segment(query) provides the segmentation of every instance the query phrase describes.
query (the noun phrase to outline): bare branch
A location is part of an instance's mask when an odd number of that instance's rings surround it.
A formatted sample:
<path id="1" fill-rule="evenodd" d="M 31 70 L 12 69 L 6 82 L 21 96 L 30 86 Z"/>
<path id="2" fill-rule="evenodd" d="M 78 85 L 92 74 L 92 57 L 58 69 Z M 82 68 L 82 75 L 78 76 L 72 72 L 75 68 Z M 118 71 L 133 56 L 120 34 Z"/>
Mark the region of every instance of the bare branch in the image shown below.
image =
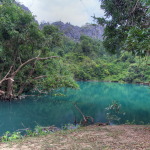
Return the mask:
<path id="1" fill-rule="evenodd" d="M 19 72 L 21 68 L 33 61 L 39 58 L 37 57 L 30 59 L 25 62 L 19 66 L 17 70 L 12 74 L 14 76 Z"/>
<path id="2" fill-rule="evenodd" d="M 15 131 L 26 131 L 31 129 L 27 128 L 24 128 L 26 129 L 19 129 Z"/>
<path id="3" fill-rule="evenodd" d="M 37 88 L 33 89 L 41 94 L 48 94 L 48 92 L 41 90 Z"/>
<path id="4" fill-rule="evenodd" d="M 14 78 L 9 77 L 11 78 L 3 78 L 0 82 L 0 86 L 2 83 L 3 82 L 9 80 L 15 81 L 12 79 Z"/>
<path id="5" fill-rule="evenodd" d="M 37 60 L 47 60 L 53 58 L 59 58 L 59 56 L 52 56 L 48 57 L 42 58 L 37 58 Z"/>
<path id="6" fill-rule="evenodd" d="M 74 105 L 78 111 L 79 111 L 82 116 L 84 121 L 87 122 L 86 116 L 82 113 L 82 111 L 78 108 L 76 104 L 74 104 Z"/>
<path id="7" fill-rule="evenodd" d="M 88 121 L 92 120 L 91 121 L 91 123 L 94 123 L 94 119 L 90 116 L 85 116 L 76 104 L 74 104 L 74 105 L 78 111 L 79 111 L 83 118 L 83 121 L 80 123 L 83 125 L 87 125 L 88 123 Z M 89 119 L 90 119 L 90 120 L 89 120 Z"/>
<path id="8" fill-rule="evenodd" d="M 9 70 L 2 80 L 0 82 L 0 86 L 2 83 L 3 82 L 10 79 L 12 78 L 7 78 L 7 77 L 10 73 L 13 67 L 12 65 Z"/>
<path id="9" fill-rule="evenodd" d="M 94 118 L 90 116 L 86 116 L 86 119 L 91 119 L 91 122 L 94 123 Z"/>
<path id="10" fill-rule="evenodd" d="M 24 89 L 29 83 L 28 81 L 27 81 L 23 83 L 19 90 L 18 94 L 17 95 L 23 94 L 22 93 Z M 28 76 L 28 80 L 33 74 L 35 69 L 36 62 L 39 60 L 37 58 L 34 62 L 33 67 L 30 71 Z M 39 79 L 47 76 L 40 76 L 33 79 Z M 39 54 L 37 57 L 39 57 L 41 55 Z"/>
<path id="11" fill-rule="evenodd" d="M 12 65 L 9 70 L 5 76 L 4 78 L 6 78 L 9 74 L 11 71 L 13 67 Z"/>
<path id="12" fill-rule="evenodd" d="M 35 80 L 47 77 L 46 75 L 40 75 L 42 76 L 35 77 L 34 80 Z"/>
<path id="13" fill-rule="evenodd" d="M 5 93 L 5 91 L 0 90 L 0 96 L 4 95 Z"/>
<path id="14" fill-rule="evenodd" d="M 137 0 L 137 1 L 132 11 L 131 10 L 131 14 L 134 13 L 135 10 L 138 4 L 139 0 Z"/>
<path id="15" fill-rule="evenodd" d="M 14 76 L 19 72 L 21 68 L 33 61 L 36 60 L 46 60 L 54 58 L 57 58 L 59 56 L 50 56 L 52 57 L 48 57 L 42 58 L 36 57 L 28 60 L 19 66 L 17 70 L 11 75 Z"/>

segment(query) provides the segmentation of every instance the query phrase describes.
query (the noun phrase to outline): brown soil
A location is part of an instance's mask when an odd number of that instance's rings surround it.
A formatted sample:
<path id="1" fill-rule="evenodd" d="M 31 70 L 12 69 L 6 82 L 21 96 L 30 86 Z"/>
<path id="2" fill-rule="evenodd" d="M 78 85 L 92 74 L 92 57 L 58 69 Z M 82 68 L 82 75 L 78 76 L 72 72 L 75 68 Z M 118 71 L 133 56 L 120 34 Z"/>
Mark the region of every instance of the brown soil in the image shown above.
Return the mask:
<path id="1" fill-rule="evenodd" d="M 35 137 L 25 138 L 25 139 L 14 142 L 6 143 L 0 143 L 0 150 L 150 150 L 150 126 L 127 125 L 113 126 L 102 126 L 92 125 L 94 126 L 90 126 L 74 130 L 62 131 L 57 132 L 46 136 Z"/>

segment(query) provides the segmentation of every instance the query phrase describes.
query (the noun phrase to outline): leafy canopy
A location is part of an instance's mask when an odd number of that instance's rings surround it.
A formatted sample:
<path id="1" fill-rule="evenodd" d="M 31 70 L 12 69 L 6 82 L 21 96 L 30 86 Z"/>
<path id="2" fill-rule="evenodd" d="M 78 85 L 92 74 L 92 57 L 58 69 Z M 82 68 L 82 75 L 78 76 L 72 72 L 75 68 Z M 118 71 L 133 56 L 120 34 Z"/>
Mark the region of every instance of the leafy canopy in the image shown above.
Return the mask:
<path id="1" fill-rule="evenodd" d="M 23 92 L 28 91 L 35 89 L 43 91 L 48 91 L 60 87 L 77 87 L 77 85 L 73 79 L 72 75 L 63 64 L 64 63 L 62 59 L 58 57 L 56 53 L 52 52 L 53 48 L 61 46 L 61 40 L 62 36 L 56 28 L 52 26 L 47 26 L 40 30 L 39 26 L 30 12 L 27 12 L 20 7 L 17 3 L 10 0 L 2 0 L 0 7 L 0 67 L 0 91 L 5 94 L 7 99 L 14 98 L 19 95 Z M 57 56 L 51 56 L 55 54 Z"/>
<path id="2" fill-rule="evenodd" d="M 98 18 L 94 17 L 98 22 L 100 24 L 105 25 L 104 40 L 104 45 L 107 50 L 112 53 L 118 53 L 122 50 L 130 51 L 134 54 L 142 56 L 149 55 L 150 51 L 149 45 L 148 41 L 150 40 L 150 21 L 149 23 L 150 17 L 150 2 L 147 0 L 100 0 L 101 2 L 101 8 L 104 9 L 105 13 L 105 18 Z"/>

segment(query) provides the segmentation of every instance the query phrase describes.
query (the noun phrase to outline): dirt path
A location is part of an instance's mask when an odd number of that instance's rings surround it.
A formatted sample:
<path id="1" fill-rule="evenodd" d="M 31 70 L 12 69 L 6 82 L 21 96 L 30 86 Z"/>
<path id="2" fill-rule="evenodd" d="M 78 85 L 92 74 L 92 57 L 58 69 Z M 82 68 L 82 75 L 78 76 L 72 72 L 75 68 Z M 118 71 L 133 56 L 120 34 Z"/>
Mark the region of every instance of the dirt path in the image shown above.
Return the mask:
<path id="1" fill-rule="evenodd" d="M 20 140 L 16 142 L 8 143 L 1 143 L 0 146 L 0 150 L 150 150 L 150 126 L 125 125 L 117 126 L 99 126 L 93 125 L 95 126 L 90 126 L 79 129 L 72 131 L 59 132 L 45 136 L 27 138 L 23 140 Z"/>

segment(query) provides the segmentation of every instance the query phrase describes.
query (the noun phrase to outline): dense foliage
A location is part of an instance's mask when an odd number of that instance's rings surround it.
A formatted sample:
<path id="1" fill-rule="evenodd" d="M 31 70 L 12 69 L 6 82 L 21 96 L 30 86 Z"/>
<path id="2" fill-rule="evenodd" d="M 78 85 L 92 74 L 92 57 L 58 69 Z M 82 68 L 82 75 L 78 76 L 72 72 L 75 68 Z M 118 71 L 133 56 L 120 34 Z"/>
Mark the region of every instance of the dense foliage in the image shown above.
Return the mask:
<path id="1" fill-rule="evenodd" d="M 117 56 L 119 55 L 111 55 L 109 54 L 105 51 L 101 41 L 96 41 L 92 39 L 90 40 L 93 42 L 88 42 L 90 48 L 92 48 L 90 50 L 87 54 L 84 50 L 84 42 L 86 47 L 87 43 L 82 41 L 86 40 L 85 41 L 90 37 L 83 37 L 81 38 L 81 42 L 79 43 L 72 44 L 72 48 L 70 48 L 70 52 L 67 52 L 64 56 L 65 61 L 68 66 L 69 70 L 73 73 L 76 80 L 92 80 L 109 81 L 134 83 L 139 82 L 149 82 L 150 80 L 150 65 L 146 65 L 150 63 L 149 61 L 149 57 L 147 58 L 139 58 L 138 56 L 134 57 L 131 53 L 127 52 L 121 53 L 119 57 Z"/>
<path id="2" fill-rule="evenodd" d="M 55 47 L 59 46 L 61 42 L 61 37 L 59 31 L 52 26 L 45 27 L 40 31 L 39 27 L 31 13 L 25 11 L 19 6 L 15 3 L 10 1 L 3 1 L 0 7 L 0 47 L 1 45 L 0 52 L 0 82 L 1 90 L 0 94 L 3 98 L 10 99 L 20 95 L 22 92 L 27 91 L 33 89 L 37 89 L 41 92 L 48 90 L 58 87 L 66 86 L 69 87 L 77 87 L 73 79 L 71 74 L 67 70 L 63 63 L 62 59 L 57 56 L 57 54 L 51 52 L 50 50 Z"/>
<path id="3" fill-rule="evenodd" d="M 150 43 L 149 45 L 150 37 L 150 21 L 149 23 L 150 17 L 150 2 L 146 0 L 100 0 L 101 2 L 101 8 L 104 9 L 105 13 L 105 18 L 98 18 L 94 17 L 97 19 L 98 23 L 102 24 L 106 26 L 104 34 L 105 39 L 104 40 L 104 45 L 107 50 L 113 53 L 118 53 L 123 50 L 129 51 L 136 55 L 142 56 L 149 55 L 150 53 Z"/>
<path id="4" fill-rule="evenodd" d="M 148 16 L 146 8 L 141 3 L 137 5 L 143 8 L 140 12 L 137 10 L 139 17 L 129 19 L 125 21 L 124 16 L 127 12 L 122 11 L 122 19 L 120 20 L 120 16 L 117 17 L 117 12 L 121 11 L 122 7 L 126 7 L 126 2 L 118 3 L 117 8 L 119 9 L 109 9 L 114 6 L 111 2 L 109 5 L 105 2 L 110 2 L 109 0 L 101 2 L 106 10 L 107 17 L 112 17 L 112 20 L 107 21 L 102 19 L 98 20 L 107 23 L 105 31 L 105 38 L 104 42 L 96 40 L 84 35 L 81 36 L 79 43 L 71 40 L 65 36 L 53 25 L 47 25 L 40 29 L 39 26 L 30 12 L 27 12 L 21 8 L 18 4 L 11 1 L 7 1 L 1 1 L 0 10 L 0 85 L 0 98 L 5 99 L 13 99 L 28 91 L 48 92 L 56 88 L 65 87 L 77 88 L 78 87 L 75 80 L 94 80 L 107 81 L 136 82 L 150 82 L 150 68 L 148 60 L 149 57 L 142 59 L 143 58 L 133 57 L 130 52 L 123 52 L 119 51 L 120 47 L 127 49 L 133 53 L 137 53 L 140 55 L 144 55 L 149 53 L 149 28 L 145 27 L 147 20 L 143 21 L 143 16 L 147 19 Z M 139 18 L 140 25 L 134 22 L 134 26 L 127 27 L 128 24 L 131 25 L 132 19 L 136 22 Z M 110 51 L 119 52 L 115 55 L 111 55 L 106 52 L 105 48 Z M 136 6 L 134 11 L 137 9 Z M 103 46 L 104 43 L 105 49 Z"/>

